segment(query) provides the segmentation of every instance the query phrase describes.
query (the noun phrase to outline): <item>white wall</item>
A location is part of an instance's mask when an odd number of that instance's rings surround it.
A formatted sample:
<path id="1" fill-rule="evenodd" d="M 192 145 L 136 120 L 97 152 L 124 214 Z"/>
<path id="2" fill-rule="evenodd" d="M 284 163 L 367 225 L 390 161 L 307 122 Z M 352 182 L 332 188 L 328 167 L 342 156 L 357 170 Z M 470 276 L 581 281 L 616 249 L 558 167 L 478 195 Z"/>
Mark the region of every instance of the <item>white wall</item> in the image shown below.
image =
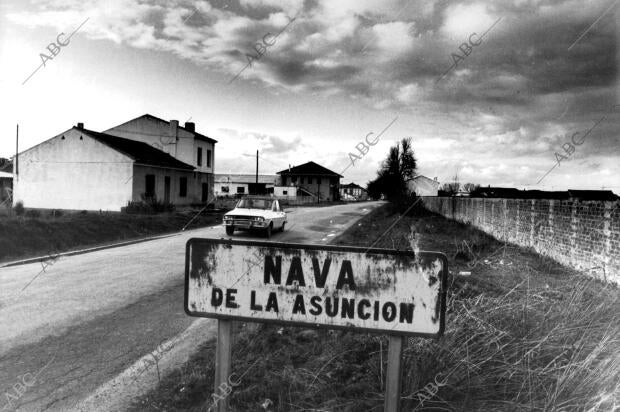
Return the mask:
<path id="1" fill-rule="evenodd" d="M 437 196 L 438 194 L 439 182 L 423 177 L 417 178 L 409 182 L 409 186 L 410 190 L 414 191 L 418 196 Z"/>
<path id="2" fill-rule="evenodd" d="M 66 132 L 42 143 L 24 152 L 19 155 L 19 174 L 14 177 L 14 193 L 13 202 L 22 201 L 26 208 L 42 208 L 88 210 L 106 210 L 119 211 L 132 197 L 132 176 L 133 160 L 75 129 L 71 129 Z"/>
<path id="3" fill-rule="evenodd" d="M 214 144 L 200 140 L 194 138 L 192 133 L 178 128 L 174 131 L 172 127 L 166 122 L 148 117 L 140 117 L 107 130 L 103 132 L 105 133 L 125 138 L 144 142 L 153 146 L 167 153 L 181 161 L 197 168 L 197 171 L 208 173 L 213 173 L 214 167 Z M 197 148 L 202 146 L 203 152 L 203 161 L 201 166 L 197 166 Z M 207 167 L 206 157 L 209 149 L 211 152 L 211 167 Z"/>
<path id="4" fill-rule="evenodd" d="M 245 188 L 243 194 L 249 194 L 249 185 L 246 183 L 219 182 L 218 182 L 214 182 L 214 190 L 215 196 L 233 196 L 237 195 L 237 188 L 241 187 Z M 229 192 L 222 192 L 222 187 L 225 186 L 229 188 Z"/>
<path id="5" fill-rule="evenodd" d="M 296 194 L 298 189 L 294 186 L 274 186 L 274 196 L 279 197 L 285 197 L 290 199 L 294 199 L 298 196 Z M 284 192 L 288 192 L 285 195 Z"/>

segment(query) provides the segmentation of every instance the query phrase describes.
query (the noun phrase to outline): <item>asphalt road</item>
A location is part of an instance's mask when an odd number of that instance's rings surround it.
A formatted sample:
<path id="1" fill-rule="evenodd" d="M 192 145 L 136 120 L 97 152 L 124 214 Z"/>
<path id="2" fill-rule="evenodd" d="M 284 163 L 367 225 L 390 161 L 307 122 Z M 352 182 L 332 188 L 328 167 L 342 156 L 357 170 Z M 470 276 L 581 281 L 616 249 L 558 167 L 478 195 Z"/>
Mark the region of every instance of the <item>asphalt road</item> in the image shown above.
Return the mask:
<path id="1" fill-rule="evenodd" d="M 185 245 L 190 237 L 222 238 L 226 237 L 223 225 L 183 232 L 167 238 L 60 258 L 42 272 L 41 262 L 0 269 L 0 411 L 46 411 L 67 409 L 86 397 L 103 383 L 114 377 L 145 354 L 156 349 L 158 345 L 184 331 L 196 319 L 187 317 L 183 310 L 183 293 Z M 316 244 L 327 243 L 371 210 L 382 203 L 368 202 L 317 208 L 294 208 L 289 215 L 286 232 L 273 234 L 271 241 Z M 266 240 L 250 233 L 236 232 L 233 238 Z M 40 272 L 40 276 L 27 285 Z"/>

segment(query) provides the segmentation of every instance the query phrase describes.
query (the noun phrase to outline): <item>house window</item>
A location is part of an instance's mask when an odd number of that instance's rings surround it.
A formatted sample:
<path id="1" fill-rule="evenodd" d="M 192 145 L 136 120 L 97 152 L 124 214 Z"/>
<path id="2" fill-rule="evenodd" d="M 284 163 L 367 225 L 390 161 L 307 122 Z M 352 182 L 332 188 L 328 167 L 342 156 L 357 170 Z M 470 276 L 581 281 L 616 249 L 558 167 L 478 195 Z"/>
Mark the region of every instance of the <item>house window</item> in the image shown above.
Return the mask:
<path id="1" fill-rule="evenodd" d="M 304 177 L 300 177 L 300 184 L 304 184 Z"/>
<path id="2" fill-rule="evenodd" d="M 180 177 L 180 187 L 179 196 L 182 197 L 186 197 L 187 195 L 187 177 Z"/>
<path id="3" fill-rule="evenodd" d="M 155 175 L 149 174 L 148 173 L 145 177 L 145 196 L 148 198 L 153 198 L 155 195 Z"/>
<path id="4" fill-rule="evenodd" d="M 288 191 L 284 190 L 283 193 L 283 195 L 288 195 Z"/>
<path id="5" fill-rule="evenodd" d="M 308 177 L 308 184 L 312 184 L 312 177 Z"/>
<path id="6" fill-rule="evenodd" d="M 224 193 L 229 193 L 229 187 L 227 186 L 222 186 L 221 188 L 221 192 Z"/>
<path id="7" fill-rule="evenodd" d="M 319 184 L 320 186 L 321 182 L 321 178 L 319 178 L 321 177 L 317 178 L 317 184 Z"/>
<path id="8" fill-rule="evenodd" d="M 241 186 L 239 187 L 237 187 L 237 193 L 240 194 L 244 194 L 245 192 L 245 187 Z"/>
<path id="9" fill-rule="evenodd" d="M 197 149 L 197 164 L 198 166 L 202 166 L 202 149 L 203 148 L 199 147 Z"/>
<path id="10" fill-rule="evenodd" d="M 206 166 L 210 168 L 212 163 L 212 152 L 211 150 L 207 150 Z"/>
<path id="11" fill-rule="evenodd" d="M 295 176 L 291 176 L 291 181 L 294 185 L 297 181 L 297 177 Z"/>

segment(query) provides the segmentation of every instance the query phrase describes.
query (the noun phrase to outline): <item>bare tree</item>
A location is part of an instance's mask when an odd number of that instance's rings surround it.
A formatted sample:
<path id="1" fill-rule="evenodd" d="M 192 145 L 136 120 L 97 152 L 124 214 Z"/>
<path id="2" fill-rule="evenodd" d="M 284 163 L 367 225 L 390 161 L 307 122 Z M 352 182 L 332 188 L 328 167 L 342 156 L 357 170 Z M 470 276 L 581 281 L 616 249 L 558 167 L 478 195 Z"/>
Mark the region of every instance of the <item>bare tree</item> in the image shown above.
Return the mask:
<path id="1" fill-rule="evenodd" d="M 466 183 L 463 185 L 463 189 L 467 192 L 470 193 L 480 188 L 480 185 L 478 184 L 470 183 Z"/>

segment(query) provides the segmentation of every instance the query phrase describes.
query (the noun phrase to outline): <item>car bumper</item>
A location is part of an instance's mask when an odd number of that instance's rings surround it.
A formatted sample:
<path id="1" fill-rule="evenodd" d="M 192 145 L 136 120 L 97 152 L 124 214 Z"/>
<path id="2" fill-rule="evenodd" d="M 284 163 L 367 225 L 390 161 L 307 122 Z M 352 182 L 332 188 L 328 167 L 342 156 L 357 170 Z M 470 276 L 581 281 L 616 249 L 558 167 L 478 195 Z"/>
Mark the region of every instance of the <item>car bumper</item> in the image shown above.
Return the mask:
<path id="1" fill-rule="evenodd" d="M 233 226 L 236 228 L 242 229 L 263 228 L 267 227 L 267 226 L 269 222 L 251 221 L 241 221 L 229 220 L 224 222 L 226 226 Z"/>

